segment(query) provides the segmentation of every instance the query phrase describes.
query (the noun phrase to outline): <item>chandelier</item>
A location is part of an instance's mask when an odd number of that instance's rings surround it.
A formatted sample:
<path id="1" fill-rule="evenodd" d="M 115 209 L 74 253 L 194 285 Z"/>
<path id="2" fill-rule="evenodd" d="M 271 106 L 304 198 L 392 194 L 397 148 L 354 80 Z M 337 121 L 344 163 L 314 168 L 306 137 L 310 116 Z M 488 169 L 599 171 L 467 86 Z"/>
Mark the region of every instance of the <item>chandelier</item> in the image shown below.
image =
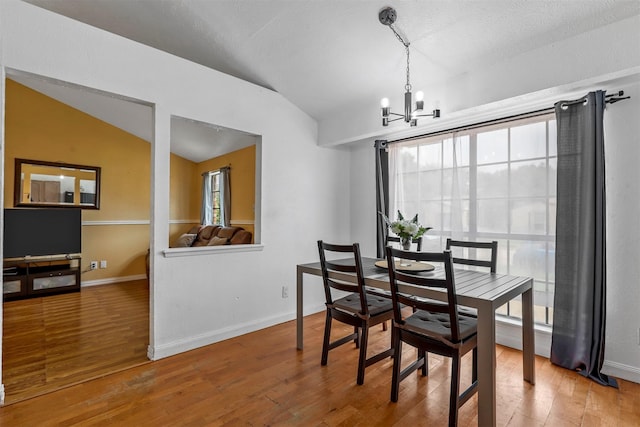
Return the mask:
<path id="1" fill-rule="evenodd" d="M 418 91 L 415 96 L 416 100 L 415 109 L 412 109 L 412 87 L 410 83 L 410 71 L 409 42 L 404 40 L 404 38 L 398 33 L 393 25 L 397 17 L 395 9 L 387 7 L 379 11 L 379 22 L 389 27 L 393 32 L 398 40 L 404 45 L 406 53 L 406 81 L 404 97 L 404 114 L 395 113 L 391 111 L 388 98 L 381 99 L 382 117 L 382 122 L 383 126 L 387 126 L 391 122 L 403 119 L 412 126 L 417 126 L 417 117 L 431 117 L 436 118 L 440 117 L 440 109 L 433 110 L 431 114 L 423 114 L 424 102 L 424 95 L 422 91 Z M 390 116 L 397 116 L 391 120 Z"/>

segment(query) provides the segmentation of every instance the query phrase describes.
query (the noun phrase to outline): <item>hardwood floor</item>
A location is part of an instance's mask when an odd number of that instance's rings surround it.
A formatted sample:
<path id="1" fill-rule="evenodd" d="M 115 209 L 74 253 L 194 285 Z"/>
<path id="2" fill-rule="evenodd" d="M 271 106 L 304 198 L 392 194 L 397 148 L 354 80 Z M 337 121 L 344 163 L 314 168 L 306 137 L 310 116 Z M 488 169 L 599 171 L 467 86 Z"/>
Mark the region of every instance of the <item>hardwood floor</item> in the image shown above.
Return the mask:
<path id="1" fill-rule="evenodd" d="M 5 388 L 5 404 L 9 404 L 147 362 L 147 353 L 149 320 L 149 294 L 147 281 L 143 280 L 83 288 L 80 292 L 14 301 L 4 302 L 3 337 L 3 381 Z"/>
<path id="2" fill-rule="evenodd" d="M 328 366 L 319 366 L 324 313 L 305 318 L 305 351 L 295 349 L 295 321 L 289 322 L 178 355 L 142 365 L 8 406 L 0 409 L 0 425 L 40 426 L 57 425 L 219 426 L 223 425 L 318 426 L 366 426 L 447 425 L 450 361 L 430 354 L 430 375 L 425 378 L 415 374 L 402 381 L 399 402 L 395 404 L 389 402 L 391 367 L 390 359 L 367 368 L 364 386 L 356 385 L 357 351 L 352 344 L 330 351 Z M 497 364 L 498 426 L 640 426 L 640 385 L 620 380 L 620 390 L 601 386 L 575 373 L 550 364 L 548 358 L 536 358 L 536 385 L 532 386 L 522 380 L 522 359 L 520 351 L 498 346 Z M 477 426 L 477 396 L 460 409 L 460 426 Z M 389 343 L 389 331 L 373 328 L 370 340 L 370 352 L 384 348 Z M 470 360 L 463 359 L 463 383 L 470 380 Z M 413 350 L 406 348 L 402 355 L 406 363 L 414 355 Z M 336 334 L 348 331 L 337 324 L 333 327 Z"/>

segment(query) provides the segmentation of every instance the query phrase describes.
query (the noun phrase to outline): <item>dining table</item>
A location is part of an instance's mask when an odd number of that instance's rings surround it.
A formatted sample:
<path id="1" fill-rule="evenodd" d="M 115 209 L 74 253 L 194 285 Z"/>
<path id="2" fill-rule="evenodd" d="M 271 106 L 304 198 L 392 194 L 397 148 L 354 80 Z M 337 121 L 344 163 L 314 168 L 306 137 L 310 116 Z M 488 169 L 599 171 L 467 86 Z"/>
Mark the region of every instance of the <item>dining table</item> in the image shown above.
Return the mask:
<path id="1" fill-rule="evenodd" d="M 475 308 L 477 312 L 478 388 L 478 426 L 496 426 L 496 310 L 516 297 L 521 296 L 522 310 L 522 335 L 523 379 L 531 384 L 535 384 L 534 324 L 533 313 L 533 279 L 528 277 L 486 272 L 467 269 L 454 269 L 454 277 L 458 305 Z M 296 303 L 297 349 L 303 350 L 303 281 L 304 275 L 322 276 L 320 262 L 297 264 Z M 388 269 L 375 265 L 380 259 L 363 257 L 362 261 L 365 285 L 371 291 L 384 293 L 390 291 Z M 415 294 L 422 297 L 446 301 L 446 292 L 440 289 L 423 287 L 415 290 Z M 356 273 L 330 272 L 331 277 L 350 282 L 357 283 Z M 441 265 L 434 264 L 435 269 L 417 274 L 435 277 L 444 277 L 444 270 Z"/>

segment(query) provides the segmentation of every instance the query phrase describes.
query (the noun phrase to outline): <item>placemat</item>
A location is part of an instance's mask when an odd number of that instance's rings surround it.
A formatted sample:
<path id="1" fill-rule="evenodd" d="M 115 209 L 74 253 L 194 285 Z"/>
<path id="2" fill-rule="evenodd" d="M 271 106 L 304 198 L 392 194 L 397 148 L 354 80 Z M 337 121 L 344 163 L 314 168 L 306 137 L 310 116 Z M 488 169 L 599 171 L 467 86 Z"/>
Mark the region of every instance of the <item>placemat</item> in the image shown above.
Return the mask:
<path id="1" fill-rule="evenodd" d="M 434 266 L 428 263 L 411 261 L 405 260 L 400 261 L 395 261 L 395 266 L 396 270 L 403 271 L 412 271 L 417 272 L 434 270 Z M 378 267 L 388 269 L 387 260 L 380 260 L 375 262 L 375 265 Z"/>

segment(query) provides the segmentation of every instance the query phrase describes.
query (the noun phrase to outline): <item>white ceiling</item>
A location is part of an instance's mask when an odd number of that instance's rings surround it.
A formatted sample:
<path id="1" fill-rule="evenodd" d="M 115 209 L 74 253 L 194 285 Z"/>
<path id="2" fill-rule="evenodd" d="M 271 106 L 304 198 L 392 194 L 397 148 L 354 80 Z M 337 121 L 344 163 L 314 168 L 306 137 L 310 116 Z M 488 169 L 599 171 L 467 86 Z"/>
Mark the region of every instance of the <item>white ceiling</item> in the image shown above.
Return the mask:
<path id="1" fill-rule="evenodd" d="M 397 10 L 396 28 L 411 42 L 411 84 L 417 89 L 430 83 L 446 80 L 513 57 L 517 55 L 640 13 L 640 0 L 568 0 L 422 1 L 351 0 L 24 0 L 33 4 L 279 92 L 318 121 L 371 97 L 381 98 L 404 90 L 406 60 L 404 48 L 387 27 L 379 23 L 378 11 L 387 5 Z M 426 94 L 425 106 L 438 103 Z"/>

